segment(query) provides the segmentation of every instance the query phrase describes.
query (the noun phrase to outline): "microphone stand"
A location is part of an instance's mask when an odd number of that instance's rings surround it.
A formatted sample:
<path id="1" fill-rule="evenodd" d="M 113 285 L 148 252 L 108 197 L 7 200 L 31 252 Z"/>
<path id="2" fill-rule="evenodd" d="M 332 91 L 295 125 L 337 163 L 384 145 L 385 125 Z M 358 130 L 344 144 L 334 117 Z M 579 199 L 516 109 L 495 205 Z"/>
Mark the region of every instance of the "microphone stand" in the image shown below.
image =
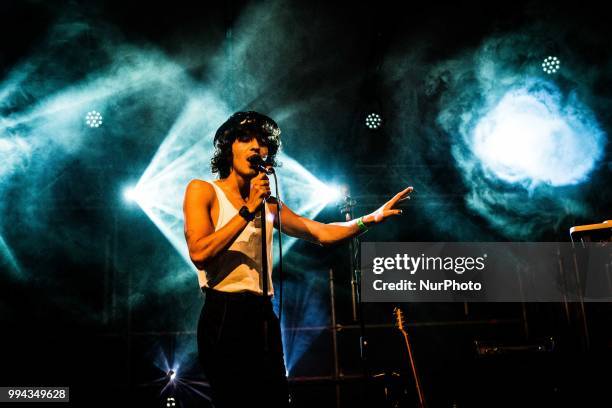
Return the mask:
<path id="1" fill-rule="evenodd" d="M 265 355 L 268 351 L 268 328 L 266 312 L 266 301 L 269 300 L 268 293 L 269 284 L 268 279 L 268 267 L 267 244 L 267 230 L 266 225 L 267 221 L 266 216 L 266 199 L 264 199 L 260 208 L 261 238 L 261 270 L 260 277 L 262 289 L 262 307 L 261 311 L 263 320 L 263 350 L 264 355 L 263 364 L 265 364 Z M 263 160 L 259 155 L 250 156 L 248 160 L 252 167 L 261 173 L 272 174 L 273 170 L 271 169 L 267 169 Z"/>
<path id="2" fill-rule="evenodd" d="M 269 351 L 268 327 L 266 303 L 272 299 L 268 294 L 270 284 L 272 284 L 272 279 L 269 278 L 268 269 L 269 264 L 267 250 L 267 232 L 266 203 L 270 198 L 265 198 L 262 203 L 260 210 L 261 231 L 262 237 L 261 245 L 262 253 L 262 268 L 260 276 L 263 295 L 262 300 L 263 334 L 263 360 L 262 362 L 265 373 L 265 365 L 266 355 Z M 279 242 L 279 269 L 280 289 L 279 312 L 279 323 L 282 323 L 282 268 L 282 236 L 281 209 L 282 203 L 279 196 L 278 183 L 275 170 L 271 167 L 266 167 L 263 161 L 255 159 L 250 163 L 260 172 L 274 176 L 277 196 L 277 206 L 278 226 L 279 234 L 278 238 Z"/>
<path id="3" fill-rule="evenodd" d="M 360 246 L 358 237 L 353 237 L 349 242 L 350 260 L 349 266 L 351 271 L 351 294 L 353 321 L 357 321 L 359 325 L 360 335 L 360 355 L 364 379 L 364 391 L 367 402 L 368 396 L 369 374 L 367 356 L 367 341 L 365 331 L 365 326 L 363 314 L 363 303 L 361 297 L 360 287 L 361 281 L 361 272 L 359 268 L 359 262 L 358 257 Z M 341 214 L 344 215 L 346 221 L 353 220 L 353 208 L 357 202 L 351 198 L 348 191 L 340 207 Z"/>
<path id="4" fill-rule="evenodd" d="M 262 299 L 263 335 L 264 344 L 263 347 L 264 354 L 268 352 L 268 325 L 266 313 L 266 302 L 268 299 L 268 267 L 267 244 L 267 228 L 266 209 L 266 199 L 264 199 L 260 209 L 261 230 L 262 238 L 261 244 L 262 254 L 262 267 L 261 271 L 262 287 L 263 296 Z M 265 361 L 265 355 L 264 357 L 264 363 Z"/>
<path id="5" fill-rule="evenodd" d="M 260 277 L 262 284 L 262 306 L 263 328 L 263 350 L 264 354 L 269 351 L 268 336 L 268 325 L 266 313 L 266 302 L 269 298 L 268 266 L 267 245 L 267 234 L 266 203 L 267 199 L 264 199 L 260 208 L 261 235 L 261 248 L 262 260 L 261 265 L 262 265 Z M 273 170 L 268 170 L 261 164 L 257 163 L 255 166 L 260 172 L 263 172 L 270 175 Z M 264 356 L 264 363 L 265 361 L 265 354 Z"/>

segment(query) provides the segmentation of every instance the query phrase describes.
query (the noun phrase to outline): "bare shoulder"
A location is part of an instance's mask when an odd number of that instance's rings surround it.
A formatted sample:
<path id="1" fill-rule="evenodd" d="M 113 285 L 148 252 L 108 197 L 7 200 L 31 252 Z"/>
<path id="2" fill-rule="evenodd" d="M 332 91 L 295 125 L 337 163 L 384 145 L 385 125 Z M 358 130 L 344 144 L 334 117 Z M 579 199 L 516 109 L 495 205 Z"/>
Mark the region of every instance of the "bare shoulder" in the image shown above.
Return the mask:
<path id="1" fill-rule="evenodd" d="M 213 187 L 210 182 L 198 179 L 194 179 L 189 182 L 187 186 L 185 195 L 186 197 L 195 198 L 208 202 L 215 197 L 215 192 Z"/>
<path id="2" fill-rule="evenodd" d="M 212 191 L 213 189 L 212 184 L 209 182 L 204 180 L 198 179 L 192 179 L 188 184 L 187 188 L 190 189 L 202 190 L 200 189 L 208 190 Z"/>

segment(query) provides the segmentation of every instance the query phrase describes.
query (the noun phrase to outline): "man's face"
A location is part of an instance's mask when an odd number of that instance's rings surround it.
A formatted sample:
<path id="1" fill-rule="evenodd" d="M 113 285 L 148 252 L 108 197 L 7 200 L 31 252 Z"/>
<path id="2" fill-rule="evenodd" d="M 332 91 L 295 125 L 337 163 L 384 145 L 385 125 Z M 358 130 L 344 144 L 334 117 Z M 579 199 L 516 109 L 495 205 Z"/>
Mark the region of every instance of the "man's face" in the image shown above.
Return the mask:
<path id="1" fill-rule="evenodd" d="M 232 145 L 233 165 L 233 169 L 239 174 L 244 177 L 253 177 L 257 175 L 258 171 L 252 168 L 250 162 L 247 160 L 254 155 L 259 155 L 265 159 L 268 154 L 268 147 L 259 141 L 257 137 L 244 135 L 244 136 L 236 138 Z"/>

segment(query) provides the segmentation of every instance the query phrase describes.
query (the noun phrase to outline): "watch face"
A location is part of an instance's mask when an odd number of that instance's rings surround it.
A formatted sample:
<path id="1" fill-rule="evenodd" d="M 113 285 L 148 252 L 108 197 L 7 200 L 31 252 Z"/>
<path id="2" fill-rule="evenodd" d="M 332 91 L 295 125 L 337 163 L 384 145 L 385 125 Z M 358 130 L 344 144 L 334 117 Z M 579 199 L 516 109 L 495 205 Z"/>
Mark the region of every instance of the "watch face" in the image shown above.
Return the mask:
<path id="1" fill-rule="evenodd" d="M 254 214 L 251 214 L 246 206 L 243 206 L 239 211 L 239 213 L 245 220 L 250 221 L 254 218 Z"/>

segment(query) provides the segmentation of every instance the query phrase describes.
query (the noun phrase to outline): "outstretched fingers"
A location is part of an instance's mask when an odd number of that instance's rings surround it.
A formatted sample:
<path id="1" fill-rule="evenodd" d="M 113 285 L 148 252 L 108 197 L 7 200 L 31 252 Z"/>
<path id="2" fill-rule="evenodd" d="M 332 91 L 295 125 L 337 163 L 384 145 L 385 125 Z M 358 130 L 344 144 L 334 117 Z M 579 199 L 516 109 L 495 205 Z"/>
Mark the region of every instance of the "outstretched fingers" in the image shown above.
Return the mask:
<path id="1" fill-rule="evenodd" d="M 396 194 L 390 201 L 390 203 L 392 207 L 396 205 L 399 202 L 406 201 L 404 200 L 410 199 L 410 198 L 409 194 L 413 191 L 413 187 L 411 186 Z"/>

